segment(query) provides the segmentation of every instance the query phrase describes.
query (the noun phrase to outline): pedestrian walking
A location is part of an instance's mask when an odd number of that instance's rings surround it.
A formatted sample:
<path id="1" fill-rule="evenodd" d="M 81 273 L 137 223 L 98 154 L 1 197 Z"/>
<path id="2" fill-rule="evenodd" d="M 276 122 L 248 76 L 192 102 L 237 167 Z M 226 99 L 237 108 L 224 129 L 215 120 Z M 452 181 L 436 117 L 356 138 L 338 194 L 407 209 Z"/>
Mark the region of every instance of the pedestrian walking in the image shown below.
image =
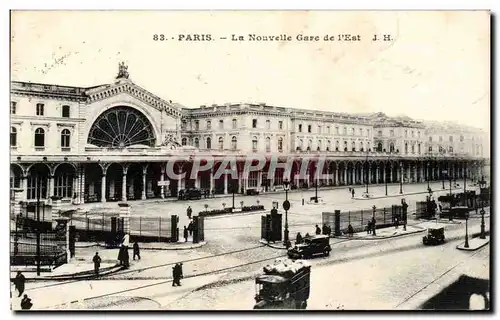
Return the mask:
<path id="1" fill-rule="evenodd" d="M 186 243 L 188 240 L 188 235 L 189 233 L 186 226 L 184 226 L 183 235 Z"/>
<path id="2" fill-rule="evenodd" d="M 328 233 L 328 227 L 325 223 L 322 228 L 322 235 L 327 235 Z"/>
<path id="3" fill-rule="evenodd" d="M 303 239 L 300 232 L 298 232 L 296 238 L 296 245 L 299 244 L 301 244 L 303 240 Z"/>
<path id="4" fill-rule="evenodd" d="M 399 218 L 397 217 L 395 217 L 394 226 L 395 224 L 395 229 L 398 229 L 399 223 Z"/>
<path id="5" fill-rule="evenodd" d="M 99 270 L 101 261 L 101 259 L 97 251 L 94 257 L 93 257 L 94 269 L 95 274 L 97 275 L 99 274 Z"/>
<path id="6" fill-rule="evenodd" d="M 192 211 L 191 207 L 189 205 L 186 212 L 187 212 L 188 219 L 191 219 Z"/>
<path id="7" fill-rule="evenodd" d="M 354 230 L 351 224 L 349 222 L 348 229 L 348 233 L 349 237 L 353 237 L 354 231 Z"/>
<path id="8" fill-rule="evenodd" d="M 370 221 L 368 221 L 367 228 L 366 227 L 367 233 L 368 234 L 370 234 L 372 229 L 372 222 Z"/>
<path id="9" fill-rule="evenodd" d="M 188 227 L 189 235 L 192 236 L 194 230 L 192 229 L 194 229 L 194 225 L 193 221 L 190 221 L 188 225 Z"/>
<path id="10" fill-rule="evenodd" d="M 352 196 L 353 199 L 355 195 L 355 191 L 353 187 L 351 190 Z"/>
<path id="11" fill-rule="evenodd" d="M 135 261 L 136 255 L 139 261 L 141 259 L 140 254 L 140 249 L 137 241 L 135 241 L 133 245 L 133 261 L 134 259 Z"/>
<path id="12" fill-rule="evenodd" d="M 130 266 L 129 257 L 128 246 L 122 246 L 123 250 L 123 259 L 124 267 L 127 268 Z"/>
<path id="13" fill-rule="evenodd" d="M 172 286 L 181 286 L 180 279 L 183 277 L 182 272 L 182 263 L 177 263 L 173 268 L 173 281 Z"/>
<path id="14" fill-rule="evenodd" d="M 321 234 L 321 230 L 317 224 L 316 226 L 316 230 L 315 231 L 316 235 L 320 235 Z"/>
<path id="15" fill-rule="evenodd" d="M 30 298 L 25 294 L 21 301 L 20 305 L 22 310 L 27 310 L 31 309 L 33 305 Z"/>
<path id="16" fill-rule="evenodd" d="M 13 280 L 15 287 L 16 291 L 17 289 L 19 293 L 18 297 L 21 297 L 25 289 L 25 285 L 26 279 L 22 273 L 20 272 L 22 271 L 18 271 L 16 276 L 14 280 Z"/>
<path id="17" fill-rule="evenodd" d="M 330 238 L 332 230 L 330 226 L 327 225 L 327 234 Z"/>

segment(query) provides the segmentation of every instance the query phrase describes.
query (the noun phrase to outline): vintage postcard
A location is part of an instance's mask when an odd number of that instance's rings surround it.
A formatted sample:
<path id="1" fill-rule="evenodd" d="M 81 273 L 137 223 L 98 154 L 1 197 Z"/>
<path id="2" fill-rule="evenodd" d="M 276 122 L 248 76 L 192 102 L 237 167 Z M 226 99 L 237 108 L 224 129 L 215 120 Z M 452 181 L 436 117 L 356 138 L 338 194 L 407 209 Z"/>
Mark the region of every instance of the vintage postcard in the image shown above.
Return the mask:
<path id="1" fill-rule="evenodd" d="M 490 58 L 491 15 L 490 11 L 11 11 L 10 154 L 10 286 L 12 310 L 312 310 L 490 310 L 490 187 L 491 179 L 490 154 Z"/>

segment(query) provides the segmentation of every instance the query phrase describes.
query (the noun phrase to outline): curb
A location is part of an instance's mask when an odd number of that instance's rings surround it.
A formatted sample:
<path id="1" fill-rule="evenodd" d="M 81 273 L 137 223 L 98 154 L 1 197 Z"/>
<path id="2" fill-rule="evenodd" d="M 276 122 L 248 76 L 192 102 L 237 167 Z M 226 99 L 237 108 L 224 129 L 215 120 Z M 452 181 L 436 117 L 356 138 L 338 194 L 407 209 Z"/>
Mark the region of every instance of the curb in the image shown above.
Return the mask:
<path id="1" fill-rule="evenodd" d="M 141 247 L 140 250 L 163 250 L 167 251 L 169 250 L 173 251 L 178 250 L 188 250 L 202 247 L 203 246 L 208 243 L 205 241 L 194 244 L 188 246 L 174 245 L 179 247 L 175 247 L 172 245 L 169 247 Z M 97 247 L 106 248 L 106 245 L 101 243 L 89 243 L 88 245 L 78 246 L 75 245 L 76 248 L 84 248 Z"/>
<path id="2" fill-rule="evenodd" d="M 98 276 L 94 274 L 90 273 L 90 271 L 77 273 L 70 275 L 43 276 L 37 277 L 26 277 L 26 281 L 48 281 L 71 280 L 88 280 L 101 277 L 102 276 L 106 276 L 117 272 L 123 269 L 123 266 L 115 265 L 115 266 L 104 269 L 99 270 L 105 272 L 100 272 Z M 15 278 L 11 278 L 12 281 Z"/>
<path id="3" fill-rule="evenodd" d="M 483 244 L 477 247 L 473 248 L 460 248 L 460 246 L 461 246 L 466 242 L 462 243 L 456 247 L 456 249 L 464 251 L 475 251 L 485 246 L 490 243 L 490 239 L 487 240 L 489 241 L 487 241 Z"/>
<path id="4" fill-rule="evenodd" d="M 366 200 L 381 199 L 386 198 L 397 197 L 413 195 L 424 194 L 428 194 L 428 191 L 424 191 L 426 192 L 413 192 L 400 194 L 394 195 L 380 196 L 367 198 L 355 197 L 351 199 L 358 200 Z M 438 193 L 437 192 L 449 191 L 449 189 L 445 190 L 441 190 L 435 191 L 433 189 L 433 194 L 434 192 Z M 461 188 L 454 188 L 456 189 L 452 189 L 452 191 L 461 190 Z"/>
<path id="5" fill-rule="evenodd" d="M 228 217 L 243 216 L 255 214 L 259 214 L 264 213 L 269 211 L 271 210 L 260 210 L 258 211 L 251 211 L 243 213 L 240 212 L 232 214 L 231 213 L 204 217 L 206 219 L 211 219 L 209 220 L 215 219 L 226 218 Z"/>
<path id="6" fill-rule="evenodd" d="M 359 240 L 382 240 L 394 238 L 411 235 L 413 234 L 420 233 L 426 231 L 425 227 L 424 229 L 423 227 L 422 230 L 418 230 L 401 234 L 394 235 L 390 236 L 381 237 L 379 236 L 363 238 L 365 237 L 353 237 L 351 238 L 347 236 L 343 236 L 335 237 L 333 238 L 340 239 Z"/>
<path id="7" fill-rule="evenodd" d="M 273 243 L 274 244 L 271 244 L 266 241 L 261 239 L 262 240 L 259 240 L 260 243 L 265 245 L 266 246 L 270 247 L 274 249 L 284 250 L 288 250 L 287 249 L 286 247 L 277 245 Z"/>

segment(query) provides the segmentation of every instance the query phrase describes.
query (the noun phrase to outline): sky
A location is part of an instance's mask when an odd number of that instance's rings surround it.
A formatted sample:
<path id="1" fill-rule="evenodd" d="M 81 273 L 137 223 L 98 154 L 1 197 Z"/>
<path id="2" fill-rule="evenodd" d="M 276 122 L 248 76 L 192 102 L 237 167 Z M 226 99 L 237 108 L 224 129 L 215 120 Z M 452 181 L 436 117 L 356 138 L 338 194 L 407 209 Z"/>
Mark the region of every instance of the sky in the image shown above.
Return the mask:
<path id="1" fill-rule="evenodd" d="M 11 80 L 88 87 L 112 82 L 118 71 L 118 62 L 123 61 L 127 64 L 131 80 L 142 87 L 166 100 L 171 100 L 188 107 L 216 104 L 249 102 L 288 107 L 350 113 L 383 112 L 390 116 L 406 115 L 414 119 L 451 121 L 489 130 L 490 118 L 490 18 L 488 12 L 430 12 L 373 12 L 327 11 L 252 12 L 112 11 L 13 11 L 11 18 Z M 230 41 L 233 34 L 248 38 L 248 34 L 292 36 L 292 41 L 283 42 L 263 41 Z M 211 34 L 212 41 L 177 41 L 179 34 Z M 361 41 L 322 41 L 325 35 L 336 37 L 340 34 L 359 35 Z M 296 35 L 319 36 L 320 41 L 297 41 Z M 392 41 L 372 41 L 374 34 L 391 36 Z M 167 41 L 153 41 L 154 34 L 166 35 Z"/>

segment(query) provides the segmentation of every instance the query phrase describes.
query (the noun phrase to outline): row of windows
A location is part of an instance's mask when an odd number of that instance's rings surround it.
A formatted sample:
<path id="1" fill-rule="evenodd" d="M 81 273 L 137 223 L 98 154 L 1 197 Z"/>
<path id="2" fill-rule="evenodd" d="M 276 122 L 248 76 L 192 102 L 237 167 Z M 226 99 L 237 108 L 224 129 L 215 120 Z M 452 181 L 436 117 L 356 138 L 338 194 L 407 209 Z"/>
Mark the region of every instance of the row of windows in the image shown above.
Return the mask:
<path id="1" fill-rule="evenodd" d="M 35 147 L 45 147 L 45 130 L 42 128 L 36 128 L 34 135 L 34 143 Z M 68 129 L 62 129 L 60 137 L 60 146 L 63 148 L 70 148 L 70 144 L 71 134 Z M 11 126 L 10 137 L 10 146 L 14 147 L 17 146 L 17 128 Z"/>
<path id="2" fill-rule="evenodd" d="M 36 106 L 36 115 L 39 116 L 44 116 L 45 105 L 42 103 L 37 103 Z M 63 105 L 62 108 L 61 117 L 65 118 L 69 118 L 70 116 L 70 106 L 66 105 Z M 12 101 L 11 103 L 10 110 L 10 114 L 14 114 L 15 115 L 17 111 L 17 102 Z"/>
<path id="3" fill-rule="evenodd" d="M 463 142 L 464 141 L 464 137 L 462 134 L 460 137 L 460 142 Z M 453 142 L 453 136 L 449 136 L 449 142 Z M 439 142 L 442 142 L 443 141 L 443 137 L 441 136 L 439 136 Z M 432 136 L 429 136 L 429 142 L 432 142 L 433 141 Z M 474 138 L 471 139 L 474 140 Z"/>
<path id="4" fill-rule="evenodd" d="M 321 125 L 317 125 L 317 133 L 322 134 L 320 133 L 331 134 L 331 127 L 329 126 L 325 126 L 324 129 Z M 335 127 L 335 132 L 338 136 L 339 135 L 341 134 L 339 126 Z M 355 136 L 356 134 L 356 130 L 355 128 L 351 128 L 350 133 L 351 135 Z M 312 133 L 312 125 L 307 125 L 307 131 L 308 133 Z M 298 128 L 298 132 L 303 132 L 303 125 L 299 123 Z M 348 129 L 347 127 L 343 127 L 343 135 L 347 135 L 348 133 Z M 359 130 L 359 136 L 363 136 L 365 132 L 362 127 Z M 366 135 L 369 136 L 370 134 L 370 129 L 366 129 Z"/>
<path id="5" fill-rule="evenodd" d="M 279 152 L 283 152 L 283 139 L 284 138 L 280 137 L 277 142 L 277 148 Z M 252 147 L 253 151 L 257 151 L 258 147 L 258 139 L 254 136 L 252 140 Z M 237 148 L 237 139 L 234 135 L 231 139 L 231 149 L 236 150 Z M 224 147 L 224 138 L 219 136 L 218 143 L 218 149 L 223 151 Z M 271 140 L 268 136 L 266 139 L 266 151 L 269 152 L 271 151 Z M 207 136 L 206 141 L 206 149 L 212 149 L 211 138 Z M 194 147 L 200 148 L 200 142 L 199 138 L 194 138 Z M 187 144 L 187 138 L 183 137 L 181 141 L 181 145 L 186 146 Z"/>
<path id="6" fill-rule="evenodd" d="M 390 132 L 390 136 L 393 137 L 395 136 L 395 130 L 391 129 Z M 383 131 L 381 130 L 378 131 L 378 136 L 383 136 Z M 415 131 L 412 130 L 411 133 L 411 137 L 415 137 Z M 421 136 L 421 132 L 419 131 L 417 131 L 417 137 L 420 138 Z M 408 130 L 404 130 L 406 139 L 408 136 Z"/>
<path id="7" fill-rule="evenodd" d="M 206 124 L 206 129 L 208 130 L 212 129 L 212 121 L 207 119 Z M 224 120 L 220 119 L 218 123 L 218 128 L 220 129 L 224 129 Z M 195 120 L 194 125 L 195 125 L 195 129 L 193 130 L 200 130 L 200 124 L 199 120 Z M 232 119 L 232 129 L 237 129 L 237 119 Z M 271 122 L 270 120 L 266 120 L 266 129 L 271 129 Z M 252 128 L 257 128 L 257 119 L 253 119 L 252 122 Z M 283 121 L 278 121 L 278 126 L 279 130 L 283 130 Z M 183 125 L 185 129 L 185 127 L 186 123 L 184 121 Z"/>

